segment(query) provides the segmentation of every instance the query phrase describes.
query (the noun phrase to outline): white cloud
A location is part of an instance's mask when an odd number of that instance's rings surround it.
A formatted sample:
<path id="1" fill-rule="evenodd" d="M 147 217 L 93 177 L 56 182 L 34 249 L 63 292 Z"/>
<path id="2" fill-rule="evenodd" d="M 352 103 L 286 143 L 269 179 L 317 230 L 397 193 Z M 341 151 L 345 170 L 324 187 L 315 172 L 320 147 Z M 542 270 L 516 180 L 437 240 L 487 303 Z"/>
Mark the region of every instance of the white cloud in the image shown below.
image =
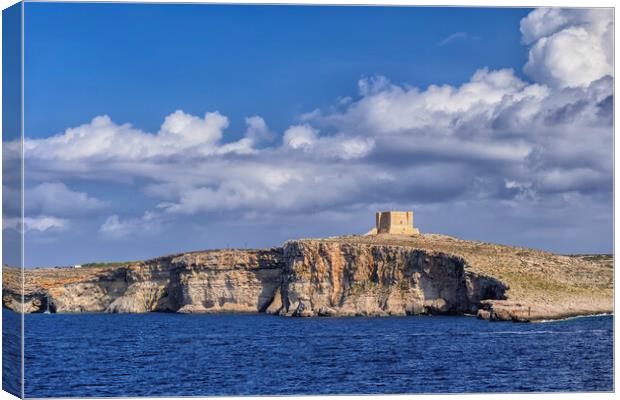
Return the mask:
<path id="1" fill-rule="evenodd" d="M 296 150 L 301 149 L 307 153 L 315 155 L 319 157 L 323 157 L 347 160 L 362 158 L 369 154 L 372 150 L 374 146 L 374 140 L 371 138 L 367 138 L 356 136 L 351 137 L 343 134 L 339 134 L 331 136 L 319 136 L 319 131 L 307 124 L 301 125 L 293 125 L 286 130 L 283 137 L 283 144 L 285 148 Z"/>
<path id="2" fill-rule="evenodd" d="M 459 41 L 462 41 L 470 38 L 477 39 L 477 37 L 473 36 L 472 36 L 467 32 L 456 32 L 454 33 L 449 35 L 442 40 L 437 44 L 440 46 L 445 46 L 445 45 Z"/>
<path id="3" fill-rule="evenodd" d="M 166 117 L 158 133 L 154 134 L 147 133 L 134 128 L 129 124 L 118 125 L 107 116 L 96 116 L 91 122 L 75 128 L 67 129 L 64 133 L 43 139 L 27 139 L 24 143 L 25 159 L 72 162 L 74 167 L 84 162 L 89 164 L 113 160 L 118 163 L 146 160 L 174 158 L 181 155 L 185 158 L 205 156 L 218 153 L 232 153 L 249 150 L 249 144 L 242 141 L 227 143 L 223 146 L 220 142 L 224 129 L 229 125 L 228 118 L 216 112 L 208 113 L 202 118 L 190 115 L 179 110 Z"/>
<path id="4" fill-rule="evenodd" d="M 99 211 L 107 207 L 107 203 L 95 198 L 91 197 L 86 193 L 73 191 L 61 182 L 45 182 L 31 188 L 27 188 L 25 192 L 25 210 L 26 214 L 40 214 L 69 217 L 74 216 L 79 216 Z"/>
<path id="5" fill-rule="evenodd" d="M 38 217 L 24 217 L 24 226 L 26 231 L 30 230 L 45 231 L 53 229 L 57 229 L 62 230 L 67 228 L 68 224 L 67 220 L 57 218 L 53 217 L 42 216 Z"/>
<path id="6" fill-rule="evenodd" d="M 32 231 L 46 232 L 47 231 L 62 231 L 68 227 L 68 220 L 47 216 L 38 216 L 36 217 L 24 217 L 23 222 L 23 227 L 25 232 Z M 3 230 L 8 229 L 19 231 L 21 218 L 17 217 L 11 217 L 9 218 L 3 218 Z"/>
<path id="7" fill-rule="evenodd" d="M 272 140 L 274 136 L 267 126 L 267 125 L 263 118 L 259 116 L 253 116 L 245 119 L 247 130 L 245 136 L 251 140 L 255 143 Z"/>
<path id="8" fill-rule="evenodd" d="M 613 9 L 554 9 L 539 9 L 534 11 L 521 21 L 521 30 L 524 42 L 532 45 L 529 51 L 528 61 L 524 68 L 525 72 L 537 81 L 555 87 L 585 87 L 592 82 L 605 76 L 613 76 Z"/>
<path id="9" fill-rule="evenodd" d="M 307 124 L 302 125 L 295 125 L 288 128 L 285 132 L 283 137 L 283 141 L 284 145 L 292 149 L 309 148 L 315 144 L 318 139 L 318 131 Z"/>
<path id="10" fill-rule="evenodd" d="M 208 112 L 203 119 L 185 113 L 181 110 L 177 110 L 172 114 L 166 117 L 158 135 L 163 143 L 171 143 L 178 142 L 184 145 L 201 145 L 216 144 L 222 137 L 222 130 L 229 126 L 228 118 L 216 112 Z"/>
<path id="11" fill-rule="evenodd" d="M 158 204 L 157 213 L 109 217 L 100 228 L 101 235 L 119 239 L 161 229 L 166 218 L 203 213 L 228 213 L 232 215 L 304 215 L 328 212 L 344 213 L 391 203 L 403 205 L 461 202 L 500 202 L 514 208 L 536 210 L 535 205 L 552 204 L 563 210 L 570 210 L 570 202 L 590 200 L 604 210 L 612 187 L 612 79 L 593 66 L 572 64 L 570 58 L 585 45 L 572 31 L 585 30 L 587 40 L 593 40 L 604 25 L 601 15 L 535 11 L 520 24 L 525 42 L 532 45 L 530 64 L 542 78 L 529 82 L 518 77 L 512 69 L 480 69 L 461 85 L 430 85 L 424 89 L 395 83 L 380 75 L 359 80 L 357 97 L 342 96 L 332 108 L 305 113 L 282 133 L 282 143 L 267 143 L 272 133 L 260 115 L 246 118 L 246 129 L 238 140 L 226 140 L 227 117 L 214 111 L 201 117 L 178 111 L 166 117 L 157 133 L 142 132 L 128 124 L 116 124 L 106 115 L 47 139 L 26 139 L 26 160 L 29 179 L 39 183 L 40 198 L 54 192 L 60 201 L 36 205 L 39 213 L 62 216 L 64 203 L 74 203 L 86 213 L 104 208 L 102 202 L 85 193 L 75 192 L 62 184 L 61 180 L 95 180 L 116 184 L 133 184 Z M 571 47 L 567 53 L 558 50 L 560 45 Z M 545 55 L 535 59 L 538 46 Z"/>
<path id="12" fill-rule="evenodd" d="M 527 102 L 530 98 L 539 99 L 547 95 L 547 89 L 538 85 L 529 85 L 515 76 L 512 70 L 508 69 L 493 71 L 484 68 L 477 71 L 470 80 L 459 87 L 430 85 L 424 92 L 414 87 L 403 87 L 390 83 L 384 76 L 359 81 L 361 99 L 348 107 L 344 113 L 335 113 L 321 118 L 322 122 L 335 125 L 342 131 L 364 133 L 371 135 L 379 135 L 414 129 L 418 129 L 445 135 L 471 122 L 477 123 L 482 119 L 489 121 L 495 112 L 518 102 Z"/>
<path id="13" fill-rule="evenodd" d="M 100 227 L 100 233 L 106 237 L 114 239 L 120 239 L 132 236 L 148 236 L 148 235 L 160 232 L 162 227 L 162 221 L 157 214 L 148 211 L 138 218 L 121 219 L 118 215 L 110 215 Z"/>
<path id="14" fill-rule="evenodd" d="M 358 81 L 358 91 L 360 96 L 367 96 L 379 93 L 385 91 L 391 87 L 391 83 L 387 77 L 379 75 L 378 75 L 363 79 Z"/>

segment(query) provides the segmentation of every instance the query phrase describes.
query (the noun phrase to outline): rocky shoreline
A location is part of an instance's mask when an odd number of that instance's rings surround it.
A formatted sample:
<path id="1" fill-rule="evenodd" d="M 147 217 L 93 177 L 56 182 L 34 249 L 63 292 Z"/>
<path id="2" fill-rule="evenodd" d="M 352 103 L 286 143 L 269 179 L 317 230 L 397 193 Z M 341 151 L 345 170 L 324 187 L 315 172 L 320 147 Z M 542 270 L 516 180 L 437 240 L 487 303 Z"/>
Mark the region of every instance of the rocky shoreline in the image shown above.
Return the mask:
<path id="1" fill-rule="evenodd" d="M 613 312 L 613 260 L 607 256 L 563 256 L 536 250 L 463 240 L 441 235 L 400 236 L 396 235 L 377 235 L 295 240 L 276 248 L 252 250 L 232 249 L 212 250 L 166 256 L 122 266 L 100 266 L 80 269 L 58 268 L 26 269 L 24 275 L 24 299 L 22 303 L 20 270 L 3 267 L 3 306 L 18 312 L 102 312 L 129 313 L 156 312 L 200 313 L 223 312 L 250 312 L 303 317 L 326 316 L 377 316 L 439 314 L 472 314 L 488 320 L 533 321 Z"/>

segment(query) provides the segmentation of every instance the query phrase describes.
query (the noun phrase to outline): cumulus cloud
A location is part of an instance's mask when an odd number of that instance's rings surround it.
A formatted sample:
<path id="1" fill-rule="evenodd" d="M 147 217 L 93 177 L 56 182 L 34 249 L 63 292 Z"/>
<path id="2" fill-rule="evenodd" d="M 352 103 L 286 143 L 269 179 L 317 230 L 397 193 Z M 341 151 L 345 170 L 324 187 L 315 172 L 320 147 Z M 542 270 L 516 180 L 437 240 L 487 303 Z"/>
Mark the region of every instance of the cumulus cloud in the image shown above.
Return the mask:
<path id="1" fill-rule="evenodd" d="M 521 29 L 524 43 L 531 45 L 524 71 L 538 82 L 555 87 L 584 87 L 603 77 L 613 75 L 613 9 L 574 9 L 544 8 L 533 11 L 521 21 Z"/>
<path id="2" fill-rule="evenodd" d="M 194 145 L 212 146 L 218 142 L 222 136 L 222 130 L 226 128 L 229 124 L 228 118 L 216 112 L 210 112 L 205 114 L 204 118 L 201 118 L 187 114 L 180 110 L 166 117 L 158 135 L 160 140 L 161 144 L 167 144 L 179 142 L 185 145 L 195 146 Z"/>
<path id="3" fill-rule="evenodd" d="M 201 118 L 179 110 L 166 117 L 159 131 L 153 134 L 136 129 L 129 124 L 117 124 L 108 116 L 97 116 L 90 122 L 74 128 L 69 128 L 63 133 L 45 139 L 29 139 L 24 142 L 25 159 L 39 160 L 58 161 L 78 166 L 85 161 L 89 164 L 114 161 L 118 163 L 135 161 L 160 160 L 173 160 L 181 155 L 186 158 L 207 156 L 215 154 L 240 153 L 251 151 L 251 141 L 243 139 L 222 145 L 220 141 L 223 135 L 223 130 L 229 126 L 228 118 L 217 112 L 208 112 Z M 259 122 L 250 118 L 250 132 L 254 133 Z"/>
<path id="4" fill-rule="evenodd" d="M 63 204 L 71 202 L 86 213 L 101 212 L 106 204 L 85 193 L 71 191 L 61 180 L 93 180 L 137 187 L 154 202 L 155 210 L 124 218 L 111 214 L 99 229 L 103 236 L 121 238 L 161 229 L 166 218 L 204 213 L 229 213 L 236 215 L 297 215 L 357 212 L 395 204 L 405 207 L 452 203 L 487 204 L 496 203 L 530 211 L 552 203 L 554 208 L 569 213 L 575 202 L 599 204 L 593 210 L 606 210 L 612 182 L 613 102 L 613 80 L 606 45 L 611 27 L 608 10 L 534 10 L 521 23 L 523 41 L 530 51 L 526 70 L 533 82 L 521 78 L 511 69 L 480 69 L 461 85 L 436 84 L 423 88 L 400 84 L 380 75 L 359 79 L 357 96 L 342 95 L 331 108 L 304 113 L 282 133 L 281 140 L 271 143 L 274 134 L 259 115 L 246 118 L 246 131 L 227 141 L 228 117 L 214 111 L 197 117 L 179 110 L 166 117 L 158 132 L 145 132 L 103 116 L 49 138 L 25 140 L 27 173 L 40 184 L 34 187 L 32 199 L 43 198 L 52 193 L 61 200 L 54 202 L 34 201 L 38 213 L 63 217 Z"/>
<path id="5" fill-rule="evenodd" d="M 307 124 L 290 126 L 285 132 L 283 138 L 283 144 L 287 149 L 296 150 L 301 149 L 307 153 L 311 153 L 317 156 L 347 160 L 362 158 L 369 154 L 372 150 L 374 146 L 374 139 L 340 134 L 320 137 L 318 130 L 313 128 Z"/>
<path id="6" fill-rule="evenodd" d="M 458 87 L 447 85 L 430 85 L 426 90 L 393 84 L 385 77 L 364 78 L 359 83 L 361 98 L 349 106 L 345 112 L 333 114 L 319 118 L 319 122 L 335 125 L 345 132 L 357 132 L 369 135 L 378 135 L 394 133 L 415 129 L 433 133 L 438 136 L 445 136 L 469 125 L 479 125 L 491 120 L 493 113 L 519 102 L 539 99 L 547 95 L 549 89 L 535 84 L 530 85 L 516 77 L 511 69 L 492 71 L 484 68 L 475 72 L 469 81 Z M 519 117 L 528 118 L 527 110 L 524 106 Z"/>
<path id="7" fill-rule="evenodd" d="M 315 144 L 318 139 L 318 131 L 307 124 L 302 125 L 297 125 L 289 127 L 285 132 L 283 137 L 283 141 L 284 145 L 292 149 L 298 149 L 311 148 Z"/>
<path id="8" fill-rule="evenodd" d="M 269 141 L 273 139 L 274 135 L 269 129 L 266 123 L 262 117 L 258 116 L 253 116 L 245 119 L 247 129 L 245 137 L 249 139 L 254 143 L 259 143 L 263 141 Z"/>

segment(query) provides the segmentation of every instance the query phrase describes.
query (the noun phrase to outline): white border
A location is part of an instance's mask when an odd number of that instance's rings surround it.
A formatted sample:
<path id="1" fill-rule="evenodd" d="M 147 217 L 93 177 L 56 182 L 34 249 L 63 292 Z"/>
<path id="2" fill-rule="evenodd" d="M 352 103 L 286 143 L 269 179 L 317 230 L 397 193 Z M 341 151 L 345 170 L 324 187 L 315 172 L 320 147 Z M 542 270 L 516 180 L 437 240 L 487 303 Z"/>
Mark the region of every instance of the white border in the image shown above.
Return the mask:
<path id="1" fill-rule="evenodd" d="M 151 0 L 147 1 L 127 0 L 124 3 L 192 3 L 215 4 L 280 4 L 303 5 L 358 5 L 381 6 L 455 6 L 478 7 L 520 7 L 524 8 L 535 7 L 615 7 L 615 1 L 603 0 L 580 1 L 572 0 L 543 0 L 526 2 L 515 0 L 493 1 L 489 0 L 461 1 L 441 1 L 417 0 L 413 1 L 401 0 L 318 0 L 311 1 L 289 0 L 245 0 L 241 1 L 221 0 L 216 1 L 210 0 Z M 605 393 L 554 393 L 532 394 L 490 394 L 450 395 L 384 395 L 362 396 L 288 396 L 283 398 L 300 399 L 317 399 L 336 398 L 344 400 L 369 398 L 388 399 L 408 399 L 439 400 L 456 398 L 469 400 L 474 399 L 531 399 L 570 400 L 587 398 L 595 400 L 614 398 L 615 394 Z M 614 140 L 614 254 L 619 240 L 615 235 L 615 228 L 620 220 L 615 211 L 620 203 L 616 190 L 615 180 L 616 172 L 615 154 L 620 148 L 620 142 Z M 24 13 L 22 8 L 22 133 L 24 132 L 24 83 L 23 64 L 24 54 L 23 50 L 24 42 Z M 615 371 L 616 365 L 619 355 L 616 343 L 618 336 L 618 325 L 614 317 L 614 388 L 618 387 L 617 375 Z M 258 399 L 263 400 L 280 399 L 284 397 L 192 397 L 198 399 Z M 79 3 L 116 2 L 120 1 L 65 0 L 56 2 Z M 18 2 L 12 0 L 0 0 L 0 8 L 4 9 Z M 0 399 L 12 399 L 17 398 L 1 390 Z M 614 261 L 614 278 L 616 282 L 619 276 L 615 258 Z M 614 61 L 618 33 L 616 29 L 614 33 Z M 22 160 L 22 222 L 23 218 L 23 158 Z M 23 356 L 23 340 L 24 318 L 22 313 L 22 354 Z M 22 263 L 24 260 L 24 245 L 22 228 Z M 618 83 L 614 79 L 614 93 L 617 93 Z M 164 399 L 186 399 L 189 397 L 168 397 Z M 22 380 L 24 376 L 24 360 L 22 355 Z M 0 39 L 0 69 L 2 63 L 1 48 L 2 44 Z M 616 104 L 614 100 L 614 123 L 616 112 Z M 615 309 L 618 304 L 618 299 L 615 295 Z M 2 119 L 1 106 L 0 108 L 0 127 Z M 0 73 L 0 87 L 3 81 Z M 3 364 L 0 357 L 0 369 Z M 0 33 L 2 23 L 0 17 Z M 615 122 L 614 124 L 614 138 L 615 140 Z M 616 12 L 614 8 L 614 21 Z M 28 0 L 34 2 L 40 0 Z M 2 190 L 0 185 L 0 196 Z M 0 241 L 2 235 L 0 230 Z M 123 399 L 134 399 L 127 397 Z"/>

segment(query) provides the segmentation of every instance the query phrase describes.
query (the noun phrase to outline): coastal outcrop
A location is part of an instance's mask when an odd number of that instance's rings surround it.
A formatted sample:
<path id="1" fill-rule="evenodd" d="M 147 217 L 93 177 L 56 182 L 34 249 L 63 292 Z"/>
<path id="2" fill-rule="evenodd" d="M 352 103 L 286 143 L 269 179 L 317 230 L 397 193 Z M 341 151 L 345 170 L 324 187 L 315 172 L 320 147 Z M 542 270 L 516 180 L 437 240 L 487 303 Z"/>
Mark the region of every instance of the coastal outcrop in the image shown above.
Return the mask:
<path id="1" fill-rule="evenodd" d="M 166 256 L 120 266 L 100 266 L 77 269 L 67 268 L 26 269 L 23 275 L 23 293 L 21 270 L 5 267 L 3 271 L 3 306 L 15 311 L 32 312 L 110 312 L 117 313 L 168 312 L 193 313 L 226 312 L 262 312 L 286 316 L 373 316 L 439 314 L 473 314 L 485 319 L 523 321 L 613 311 L 613 270 L 608 258 L 569 257 L 528 249 L 461 240 L 447 236 L 426 234 L 413 237 L 394 235 L 354 236 L 320 239 L 305 239 L 286 242 L 282 247 L 256 250 L 240 249 L 211 250 Z"/>
<path id="2" fill-rule="evenodd" d="M 281 287 L 281 307 L 275 312 L 282 315 L 305 316 L 336 315 L 399 315 L 461 313 L 476 313 L 482 298 L 502 299 L 507 288 L 498 280 L 466 271 L 466 263 L 461 257 L 398 246 L 380 246 L 365 244 L 352 244 L 333 241 L 292 241 L 284 245 L 285 267 L 283 275 L 285 279 Z"/>

